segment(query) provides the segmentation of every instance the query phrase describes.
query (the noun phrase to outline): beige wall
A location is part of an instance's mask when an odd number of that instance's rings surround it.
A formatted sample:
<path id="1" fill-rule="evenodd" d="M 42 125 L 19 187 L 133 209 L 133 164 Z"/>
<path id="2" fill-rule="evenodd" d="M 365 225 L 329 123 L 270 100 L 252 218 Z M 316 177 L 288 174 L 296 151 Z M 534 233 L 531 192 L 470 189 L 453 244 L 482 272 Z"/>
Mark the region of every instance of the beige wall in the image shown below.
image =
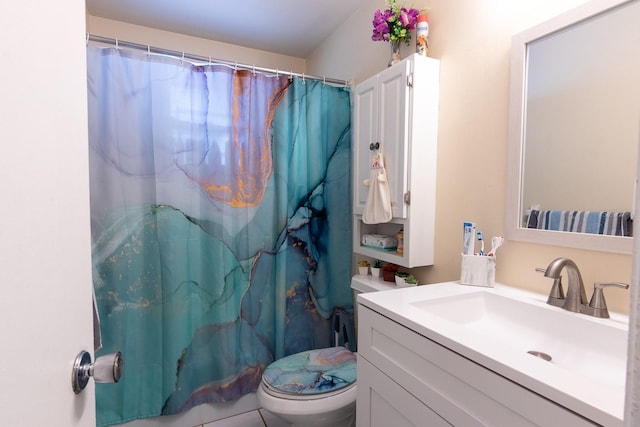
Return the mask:
<path id="1" fill-rule="evenodd" d="M 236 61 L 241 64 L 253 65 L 287 71 L 291 71 L 299 73 L 306 72 L 306 63 L 304 59 L 287 56 L 200 38 L 130 24 L 88 15 L 87 20 L 87 30 L 90 34 L 132 42 L 175 51 L 183 51 L 187 53 L 229 61 Z"/>
<path id="2" fill-rule="evenodd" d="M 441 60 L 441 80 L 437 175 L 436 248 L 435 266 L 413 270 L 420 282 L 431 283 L 459 279 L 462 221 L 474 220 L 487 237 L 504 234 L 504 211 L 508 133 L 510 56 L 511 36 L 567 10 L 583 4 L 587 0 L 544 0 L 536 1 L 490 0 L 416 0 L 413 7 L 430 9 L 430 56 Z M 551 281 L 534 272 L 534 267 L 544 267 L 556 257 L 567 256 L 575 260 L 581 270 L 589 296 L 594 281 L 631 281 L 631 256 L 507 241 L 498 254 L 497 281 L 543 293 L 548 293 Z M 372 16 L 375 10 L 385 6 L 384 0 L 376 0 L 366 4 L 306 60 L 309 73 L 360 81 L 386 67 L 389 56 L 389 44 L 370 41 Z M 616 289 L 607 292 L 607 304 L 612 311 L 628 312 L 629 291 Z M 412 48 L 404 48 L 404 54 L 412 53 Z"/>
<path id="3" fill-rule="evenodd" d="M 510 56 L 511 36 L 556 15 L 586 2 L 586 0 L 541 0 L 537 1 L 491 0 L 415 0 L 414 7 L 430 9 L 430 56 L 441 59 L 441 81 L 438 154 L 436 232 L 436 257 L 434 266 L 416 269 L 414 273 L 422 283 L 456 280 L 459 276 L 462 221 L 474 220 L 487 236 L 503 235 L 507 150 Z M 386 5 L 383 0 L 368 2 L 336 31 L 306 60 L 268 53 L 88 16 L 88 29 L 91 33 L 180 51 L 187 49 L 191 53 L 265 66 L 359 82 L 385 68 L 390 56 L 389 44 L 370 41 L 373 11 Z M 551 285 L 549 280 L 534 272 L 534 267 L 544 267 L 557 256 L 569 256 L 580 266 L 589 295 L 593 281 L 614 281 L 631 282 L 631 256 L 507 241 L 498 254 L 497 280 L 507 284 L 546 293 Z M 607 292 L 608 307 L 613 311 L 628 312 L 629 296 L 627 290 L 612 289 Z M 413 47 L 402 47 L 406 56 L 413 51 Z"/>

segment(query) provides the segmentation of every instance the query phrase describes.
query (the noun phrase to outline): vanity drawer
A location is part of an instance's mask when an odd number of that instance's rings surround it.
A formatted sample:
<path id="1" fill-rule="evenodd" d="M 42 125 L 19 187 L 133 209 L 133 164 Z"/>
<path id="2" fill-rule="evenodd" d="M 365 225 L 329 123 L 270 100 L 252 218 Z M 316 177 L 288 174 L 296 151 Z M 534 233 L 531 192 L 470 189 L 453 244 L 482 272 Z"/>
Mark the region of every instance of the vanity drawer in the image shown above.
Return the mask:
<path id="1" fill-rule="evenodd" d="M 420 335 L 360 304 L 358 308 L 359 323 L 358 342 L 359 358 L 364 358 L 451 424 L 458 426 L 549 426 L 553 425 L 572 426 L 592 426 L 596 424 L 537 394 Z"/>

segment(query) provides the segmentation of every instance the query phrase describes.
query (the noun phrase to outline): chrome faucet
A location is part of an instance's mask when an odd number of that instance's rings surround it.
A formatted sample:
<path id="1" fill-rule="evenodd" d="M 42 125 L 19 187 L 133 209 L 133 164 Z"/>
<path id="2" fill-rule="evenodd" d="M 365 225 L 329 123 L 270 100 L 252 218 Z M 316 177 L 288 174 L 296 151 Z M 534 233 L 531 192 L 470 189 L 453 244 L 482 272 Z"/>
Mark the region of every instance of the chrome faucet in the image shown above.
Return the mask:
<path id="1" fill-rule="evenodd" d="M 587 299 L 582 278 L 578 267 L 575 262 L 568 258 L 557 258 L 551 262 L 544 272 L 545 277 L 554 278 L 554 284 L 560 287 L 560 294 L 562 293 L 561 282 L 560 282 L 562 270 L 566 268 L 568 281 L 567 286 L 567 292 L 564 299 L 558 298 L 553 302 L 548 301 L 549 304 L 560 306 L 566 310 L 574 312 L 581 312 L 582 306 L 587 305 Z"/>
<path id="2" fill-rule="evenodd" d="M 629 284 L 616 282 L 608 283 L 595 283 L 592 297 L 588 305 L 582 277 L 576 263 L 570 259 L 561 257 L 552 261 L 546 269 L 537 268 L 536 271 L 544 273 L 545 277 L 555 279 L 548 298 L 547 303 L 567 310 L 601 318 L 610 318 L 603 293 L 603 288 L 610 287 L 628 288 Z M 563 269 L 567 271 L 568 285 L 566 297 L 562 288 L 561 275 Z"/>

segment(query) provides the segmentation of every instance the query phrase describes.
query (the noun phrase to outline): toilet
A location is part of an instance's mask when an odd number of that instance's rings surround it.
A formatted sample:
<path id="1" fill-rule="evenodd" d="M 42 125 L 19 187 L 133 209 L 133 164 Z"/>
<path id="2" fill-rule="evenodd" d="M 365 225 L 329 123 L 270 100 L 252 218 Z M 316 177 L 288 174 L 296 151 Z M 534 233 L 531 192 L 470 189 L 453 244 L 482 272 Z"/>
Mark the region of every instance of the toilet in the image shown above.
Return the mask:
<path id="1" fill-rule="evenodd" d="M 356 387 L 356 354 L 343 347 L 330 347 L 321 349 L 310 350 L 287 356 L 272 363 L 264 371 L 261 384 L 257 391 L 257 399 L 262 407 L 293 426 L 318 427 L 355 427 Z M 358 293 L 395 289 L 395 284 L 372 276 L 356 275 L 351 279 L 351 285 L 354 295 L 354 305 Z"/>

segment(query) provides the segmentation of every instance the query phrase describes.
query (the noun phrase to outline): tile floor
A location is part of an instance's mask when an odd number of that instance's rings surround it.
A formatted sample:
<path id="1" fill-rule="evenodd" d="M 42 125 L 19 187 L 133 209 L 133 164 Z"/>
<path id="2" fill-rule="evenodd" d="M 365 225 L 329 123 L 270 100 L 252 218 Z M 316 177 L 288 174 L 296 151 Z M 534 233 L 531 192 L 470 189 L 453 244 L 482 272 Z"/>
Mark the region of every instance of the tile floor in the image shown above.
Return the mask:
<path id="1" fill-rule="evenodd" d="M 267 411 L 260 409 L 213 422 L 204 424 L 196 427 L 291 427 Z"/>

